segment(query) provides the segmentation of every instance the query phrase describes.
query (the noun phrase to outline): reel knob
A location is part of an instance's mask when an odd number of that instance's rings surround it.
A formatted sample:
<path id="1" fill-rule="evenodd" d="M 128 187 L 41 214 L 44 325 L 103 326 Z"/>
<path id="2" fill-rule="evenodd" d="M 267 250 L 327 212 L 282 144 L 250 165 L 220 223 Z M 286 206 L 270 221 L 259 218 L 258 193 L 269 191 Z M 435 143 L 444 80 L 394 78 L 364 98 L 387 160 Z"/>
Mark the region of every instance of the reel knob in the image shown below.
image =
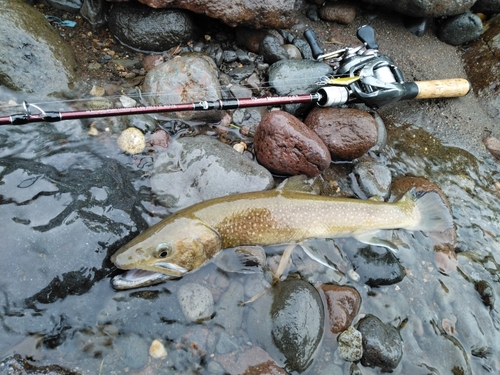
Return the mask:
<path id="1" fill-rule="evenodd" d="M 377 42 L 375 38 L 375 34 L 374 30 L 371 26 L 367 25 L 365 25 L 360 27 L 357 31 L 357 36 L 360 41 L 366 44 L 367 48 L 370 49 L 374 49 L 378 50 L 379 47 Z"/>

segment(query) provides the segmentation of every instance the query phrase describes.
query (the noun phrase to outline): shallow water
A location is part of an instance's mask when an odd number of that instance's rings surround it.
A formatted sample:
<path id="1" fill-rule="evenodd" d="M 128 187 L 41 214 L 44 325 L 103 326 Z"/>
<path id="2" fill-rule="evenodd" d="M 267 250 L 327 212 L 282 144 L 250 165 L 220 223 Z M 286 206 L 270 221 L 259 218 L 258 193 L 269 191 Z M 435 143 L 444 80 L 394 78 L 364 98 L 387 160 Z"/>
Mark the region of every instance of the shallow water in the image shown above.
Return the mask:
<path id="1" fill-rule="evenodd" d="M 161 218 L 165 210 L 155 205 L 150 193 L 148 176 L 152 155 L 127 156 L 116 147 L 116 135 L 108 133 L 92 138 L 78 121 L 53 124 L 33 124 L 20 127 L 0 127 L 0 251 L 2 258 L 0 265 L 0 358 L 18 352 L 40 364 L 58 364 L 87 374 L 106 373 L 207 373 L 217 367 L 212 363 L 226 355 L 221 347 L 221 300 L 238 285 L 244 286 L 247 293 L 269 280 L 268 275 L 246 275 L 222 272 L 212 263 L 182 279 L 139 290 L 116 292 L 111 288 L 110 277 L 117 273 L 108 257 L 132 237 Z M 359 281 L 346 254 L 359 250 L 359 243 L 350 239 L 312 241 L 316 246 L 329 249 L 332 260 L 345 272 L 332 272 L 316 264 L 299 251 L 292 257 L 294 264 L 288 271 L 298 272 L 313 284 L 332 281 L 356 287 L 362 297 L 360 316 L 371 314 L 399 328 L 404 342 L 404 357 L 394 373 L 428 373 L 433 368 L 444 374 L 470 367 L 474 374 L 499 372 L 500 330 L 496 305 L 486 306 L 476 288 L 479 282 L 486 281 L 493 290 L 493 299 L 498 293 L 500 192 L 495 184 L 500 174 L 500 168 L 493 159 L 479 160 L 461 149 L 447 147 L 415 124 L 402 124 L 389 127 L 389 145 L 376 157 L 388 165 L 394 176 L 412 175 L 426 178 L 440 187 L 449 199 L 457 228 L 457 260 L 445 258 L 433 250 L 433 241 L 424 234 L 395 231 L 388 234 L 399 249 L 397 256 L 405 271 L 405 279 L 393 285 L 372 288 Z M 176 294 L 180 286 L 194 281 L 209 288 L 215 297 L 215 318 L 198 324 L 189 323 L 180 309 Z M 238 295 L 229 308 L 235 321 L 225 329 L 236 348 L 251 345 L 246 318 L 254 307 L 238 305 L 248 295 Z M 322 373 L 334 362 L 347 373 L 350 365 L 337 357 L 335 336 L 325 335 L 310 372 Z M 169 354 L 165 360 L 149 359 L 148 349 L 153 339 L 162 339 Z M 376 369 L 362 368 L 363 374 L 378 373 Z M 279 247 L 268 249 L 271 254 L 284 250 Z"/>

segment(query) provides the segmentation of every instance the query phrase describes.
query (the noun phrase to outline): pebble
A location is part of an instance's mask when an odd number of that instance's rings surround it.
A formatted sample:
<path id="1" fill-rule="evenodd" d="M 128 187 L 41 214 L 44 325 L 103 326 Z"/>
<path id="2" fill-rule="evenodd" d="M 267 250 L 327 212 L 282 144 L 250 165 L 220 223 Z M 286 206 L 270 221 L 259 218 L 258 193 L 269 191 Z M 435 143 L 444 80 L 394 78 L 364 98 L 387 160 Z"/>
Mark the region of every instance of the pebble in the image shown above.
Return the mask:
<path id="1" fill-rule="evenodd" d="M 145 149 L 146 145 L 145 137 L 143 133 L 138 129 L 134 127 L 131 127 L 124 130 L 119 137 L 117 141 L 118 145 L 120 149 L 131 154 L 135 154 L 140 153 Z"/>
<path id="2" fill-rule="evenodd" d="M 265 62 L 271 64 L 280 60 L 284 60 L 288 59 L 288 55 L 287 51 L 284 47 L 280 39 L 273 35 L 266 35 L 260 43 L 259 48 L 259 54 L 263 56 Z"/>
<path id="3" fill-rule="evenodd" d="M 151 343 L 149 350 L 149 354 L 152 358 L 159 359 L 163 359 L 167 357 L 167 352 L 163 344 L 160 340 L 156 339 Z"/>
<path id="4" fill-rule="evenodd" d="M 98 97 L 104 96 L 105 92 L 104 88 L 99 86 L 93 85 L 91 90 L 89 93 L 91 96 Z"/>
<path id="5" fill-rule="evenodd" d="M 319 17 L 326 21 L 337 22 L 343 24 L 349 24 L 353 22 L 356 15 L 356 9 L 354 6 L 345 4 L 337 4 L 335 5 L 325 5 L 319 9 Z"/>
<path id="6" fill-rule="evenodd" d="M 212 294 L 209 289 L 201 285 L 194 283 L 187 283 L 180 287 L 177 293 L 178 301 L 186 319 L 192 322 L 198 322 L 210 319 L 214 311 L 214 303 Z"/>
<path id="7" fill-rule="evenodd" d="M 364 156 L 355 166 L 353 172 L 359 187 L 366 197 L 369 198 L 374 196 L 384 198 L 384 199 L 389 195 L 392 178 L 390 169 L 383 163 L 379 162 L 372 158 Z"/>
<path id="8" fill-rule="evenodd" d="M 490 283 L 484 280 L 480 280 L 475 283 L 475 287 L 476 291 L 480 294 L 481 299 L 485 305 L 486 306 L 492 309 L 494 308 L 495 296 L 494 290 Z"/>
<path id="9" fill-rule="evenodd" d="M 313 177 L 318 175 L 330 165 L 331 160 L 329 151 L 323 142 L 316 133 L 295 117 L 288 113 L 283 111 L 272 111 L 265 116 L 257 128 L 254 138 L 254 147 L 256 156 L 260 163 L 270 170 L 271 172 L 283 175 L 295 175 L 304 174 L 309 177 Z"/>
<path id="10" fill-rule="evenodd" d="M 346 330 L 352 323 L 359 311 L 361 304 L 361 297 L 358 291 L 352 287 L 346 286 L 324 284 L 320 287 L 325 296 L 331 333 L 337 334 Z"/>
<path id="11" fill-rule="evenodd" d="M 315 131 L 324 142 L 329 149 L 332 159 L 337 160 L 352 160 L 361 157 L 376 144 L 378 139 L 377 124 L 374 118 L 366 112 L 361 110 L 348 108 L 325 108 L 315 107 L 308 115 L 304 122 L 308 127 Z"/>
<path id="12" fill-rule="evenodd" d="M 302 55 L 300 51 L 295 45 L 291 44 L 286 44 L 283 46 L 287 53 L 289 59 L 302 59 Z"/>
<path id="13" fill-rule="evenodd" d="M 484 139 L 483 138 L 483 142 L 488 151 L 492 154 L 495 158 L 500 159 L 500 141 L 498 138 L 490 136 Z"/>
<path id="14" fill-rule="evenodd" d="M 338 348 L 337 350 L 340 357 L 346 361 L 353 362 L 357 361 L 361 359 L 363 355 L 362 336 L 361 332 L 360 332 L 351 326 L 349 328 L 341 333 L 338 338 Z"/>
<path id="15" fill-rule="evenodd" d="M 401 336 L 398 330 L 390 324 L 385 324 L 376 317 L 372 315 L 368 315 L 359 322 L 357 329 L 362 334 L 363 354 L 361 361 L 361 365 L 369 367 L 380 367 L 383 372 L 392 372 L 398 365 L 401 360 L 403 353 L 403 344 Z"/>

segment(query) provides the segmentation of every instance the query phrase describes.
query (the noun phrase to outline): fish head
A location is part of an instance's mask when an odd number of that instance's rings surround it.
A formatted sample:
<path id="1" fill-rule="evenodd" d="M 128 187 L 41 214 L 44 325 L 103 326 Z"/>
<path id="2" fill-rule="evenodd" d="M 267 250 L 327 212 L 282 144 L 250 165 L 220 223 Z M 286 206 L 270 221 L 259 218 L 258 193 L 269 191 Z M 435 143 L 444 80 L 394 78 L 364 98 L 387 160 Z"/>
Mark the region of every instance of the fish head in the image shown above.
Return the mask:
<path id="1" fill-rule="evenodd" d="M 222 244 L 219 234 L 199 220 L 180 217 L 172 220 L 166 219 L 148 229 L 116 252 L 111 258 L 112 262 L 120 269 L 128 270 L 137 269 L 164 274 L 173 277 L 181 277 L 186 273 L 199 267 L 207 260 L 221 250 Z"/>

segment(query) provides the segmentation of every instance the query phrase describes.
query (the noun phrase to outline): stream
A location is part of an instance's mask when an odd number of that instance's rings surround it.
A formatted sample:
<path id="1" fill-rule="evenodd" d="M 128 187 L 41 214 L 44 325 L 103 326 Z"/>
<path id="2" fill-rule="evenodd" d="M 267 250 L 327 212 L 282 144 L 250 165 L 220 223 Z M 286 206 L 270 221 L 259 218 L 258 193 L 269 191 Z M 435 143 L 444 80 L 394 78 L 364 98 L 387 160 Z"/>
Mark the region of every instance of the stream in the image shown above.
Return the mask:
<path id="1" fill-rule="evenodd" d="M 386 121 L 387 145 L 369 156 L 388 167 L 393 177 L 422 177 L 438 186 L 449 201 L 456 229 L 455 249 L 434 247 L 435 239 L 424 233 L 401 230 L 385 231 L 385 237 L 398 248 L 394 255 L 376 246 L 369 247 L 351 238 L 307 240 L 307 244 L 327 255 L 336 271 L 314 261 L 297 247 L 285 272 L 287 282 L 305 283 L 304 294 L 320 307 L 317 315 L 303 317 L 300 299 L 290 316 L 291 324 L 303 318 L 307 326 L 304 333 L 306 344 L 289 343 L 270 336 L 268 316 L 278 307 L 287 312 L 287 303 L 298 296 L 284 287 L 275 285 L 257 301 L 241 304 L 272 285 L 272 267 L 278 262 L 286 245 L 265 247 L 267 260 L 259 270 L 247 273 L 231 272 L 214 260 L 182 278 L 139 289 L 114 291 L 109 280 L 121 272 L 111 263 L 110 256 L 131 239 L 170 213 L 158 203 L 150 185 L 156 151 L 147 150 L 134 156 L 120 150 L 117 144 L 119 120 L 109 120 L 110 129 L 89 135 L 90 121 L 68 121 L 0 127 L 0 344 L 0 374 L 11 374 L 6 359 L 18 354 L 36 366 L 58 365 L 57 374 L 136 374 L 234 374 L 300 373 L 319 374 L 381 374 L 384 368 L 344 360 L 339 354 L 338 335 L 332 333 L 327 318 L 321 318 L 326 297 L 310 297 L 325 284 L 348 286 L 360 293 L 361 306 L 351 325 L 355 326 L 370 315 L 395 328 L 401 337 L 402 357 L 393 374 L 484 374 L 500 372 L 500 324 L 498 306 L 500 263 L 500 165 L 493 157 L 478 153 L 474 154 L 433 135 L 424 117 L 414 116 L 406 121 Z M 202 320 L 191 320 L 180 297 L 184 288 L 200 289 L 207 295 L 212 308 Z M 210 126 L 197 126 L 179 131 L 165 124 L 158 125 L 174 139 L 202 134 L 220 138 Z M 30 96 L 0 86 L 0 103 L 30 101 Z M 0 115 L 10 115 L 11 106 L 0 106 Z M 50 105 L 71 109 L 68 104 L 55 102 Z M 266 369 L 255 368 L 265 358 Z M 157 341 L 163 349 L 154 351 Z M 440 106 L 439 100 L 428 105 Z"/>

